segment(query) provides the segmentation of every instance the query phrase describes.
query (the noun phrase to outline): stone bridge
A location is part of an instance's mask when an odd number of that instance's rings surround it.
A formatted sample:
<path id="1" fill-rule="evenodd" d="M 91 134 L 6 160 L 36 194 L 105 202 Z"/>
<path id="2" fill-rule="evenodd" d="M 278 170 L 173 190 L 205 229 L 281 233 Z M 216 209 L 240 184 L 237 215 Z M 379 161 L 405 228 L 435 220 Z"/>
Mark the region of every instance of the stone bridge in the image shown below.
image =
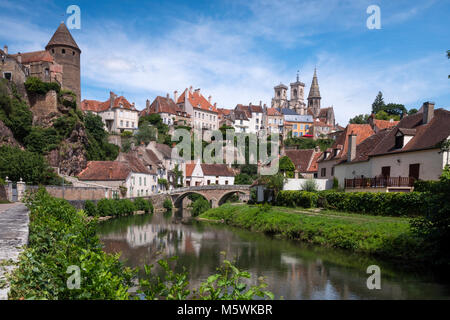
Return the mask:
<path id="1" fill-rule="evenodd" d="M 212 208 L 218 207 L 219 206 L 226 202 L 228 198 L 235 194 L 240 195 L 245 202 L 249 200 L 250 196 L 250 185 L 209 185 L 205 186 L 193 186 L 180 188 L 171 190 L 163 193 L 170 196 L 175 207 L 178 208 L 182 206 L 182 202 L 185 197 L 191 194 L 198 194 L 202 196 L 209 201 Z"/>

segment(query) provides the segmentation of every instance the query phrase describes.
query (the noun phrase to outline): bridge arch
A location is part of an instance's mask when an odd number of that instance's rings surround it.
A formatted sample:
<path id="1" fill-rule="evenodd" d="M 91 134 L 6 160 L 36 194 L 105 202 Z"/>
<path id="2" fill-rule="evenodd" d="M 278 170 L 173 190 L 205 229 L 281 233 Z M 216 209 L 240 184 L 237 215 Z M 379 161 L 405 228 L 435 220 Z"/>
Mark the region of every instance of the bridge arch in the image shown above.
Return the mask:
<path id="1" fill-rule="evenodd" d="M 172 200 L 174 205 L 174 207 L 178 208 L 182 206 L 182 203 L 185 198 L 190 195 L 195 194 L 199 195 L 206 199 L 209 203 L 210 201 L 210 199 L 200 192 L 192 191 L 188 191 L 178 195 L 172 196 Z"/>
<path id="2" fill-rule="evenodd" d="M 222 195 L 221 196 L 218 202 L 218 206 L 220 206 L 226 202 L 232 195 L 238 194 L 243 195 L 247 195 L 248 197 L 248 193 L 245 192 L 240 190 L 235 190 L 228 192 Z M 244 202 L 246 202 L 245 200 Z"/>

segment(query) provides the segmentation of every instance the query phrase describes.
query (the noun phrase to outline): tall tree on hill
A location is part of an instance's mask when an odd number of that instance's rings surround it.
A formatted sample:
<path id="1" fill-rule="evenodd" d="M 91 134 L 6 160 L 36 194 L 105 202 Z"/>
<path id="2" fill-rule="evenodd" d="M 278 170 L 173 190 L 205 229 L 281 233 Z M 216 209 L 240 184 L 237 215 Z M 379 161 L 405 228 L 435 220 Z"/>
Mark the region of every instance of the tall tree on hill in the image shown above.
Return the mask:
<path id="1" fill-rule="evenodd" d="M 384 109 L 385 105 L 383 98 L 382 93 L 380 90 L 376 97 L 372 105 L 372 113 L 374 113 L 375 114 Z"/>
<path id="2" fill-rule="evenodd" d="M 351 124 L 367 124 L 368 122 L 369 115 L 367 114 L 360 114 L 350 119 L 349 122 Z"/>

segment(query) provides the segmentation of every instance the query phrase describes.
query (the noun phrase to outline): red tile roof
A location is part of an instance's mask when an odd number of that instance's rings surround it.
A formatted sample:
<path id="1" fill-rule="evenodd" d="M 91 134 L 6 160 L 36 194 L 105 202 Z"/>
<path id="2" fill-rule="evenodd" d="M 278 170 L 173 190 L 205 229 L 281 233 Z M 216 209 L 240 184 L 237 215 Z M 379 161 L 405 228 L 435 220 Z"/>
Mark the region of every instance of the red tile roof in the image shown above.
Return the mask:
<path id="1" fill-rule="evenodd" d="M 104 181 L 126 180 L 126 179 L 131 172 L 131 168 L 127 164 L 123 162 L 113 161 L 89 161 L 86 168 L 78 175 L 78 180 Z"/>
<path id="2" fill-rule="evenodd" d="M 282 116 L 282 114 L 275 108 L 268 108 L 267 111 L 267 115 L 270 116 Z"/>
<path id="3" fill-rule="evenodd" d="M 421 112 L 403 118 L 398 124 L 396 128 L 390 131 L 388 135 L 370 152 L 369 156 L 375 156 L 390 153 L 405 152 L 436 148 L 440 142 L 446 139 L 450 136 L 450 111 L 443 109 L 436 109 L 434 112 L 434 116 L 428 124 L 423 125 L 423 113 Z M 401 149 L 395 149 L 395 137 L 398 131 L 413 135 L 415 136 Z"/>
<path id="4" fill-rule="evenodd" d="M 49 52 L 44 50 L 45 51 L 39 51 L 31 52 L 16 54 L 10 55 L 13 57 L 17 60 L 18 60 L 18 56 L 20 55 L 22 64 L 28 64 L 34 62 L 39 62 L 43 61 L 48 62 L 53 62 L 54 60 L 50 53 Z"/>
<path id="5" fill-rule="evenodd" d="M 345 160 L 347 155 L 348 145 L 348 136 L 353 133 L 357 135 L 356 142 L 357 146 L 366 139 L 371 136 L 375 133 L 372 128 L 369 124 L 348 124 L 344 131 L 338 136 L 332 146 L 328 151 L 333 151 L 334 149 L 341 148 L 339 153 L 335 156 L 333 152 L 330 152 L 326 159 L 320 158 L 319 162 L 323 161 L 334 160 Z"/>
<path id="6" fill-rule="evenodd" d="M 317 161 L 322 152 L 317 152 L 313 149 L 293 149 L 285 151 L 286 156 L 288 156 L 294 164 L 295 168 L 298 172 L 303 173 L 317 172 L 318 168 Z"/>
<path id="7" fill-rule="evenodd" d="M 110 107 L 110 99 L 106 100 L 108 101 L 102 102 L 95 100 L 83 100 L 81 103 L 81 110 L 83 111 L 87 111 L 100 112 L 108 110 Z M 130 103 L 125 97 L 121 96 L 114 98 L 114 103 L 112 107 L 113 109 L 120 108 L 121 108 L 133 111 L 137 111 L 133 104 Z"/>
<path id="8" fill-rule="evenodd" d="M 399 123 L 399 121 L 381 120 L 373 119 L 373 121 L 374 125 L 380 129 L 384 129 L 394 127 Z"/>
<path id="9" fill-rule="evenodd" d="M 185 114 L 184 109 L 179 106 L 170 98 L 159 96 L 157 96 L 149 107 L 145 109 L 140 112 L 140 116 L 143 116 L 155 113 L 166 113 L 176 115 L 183 115 L 189 117 L 191 117 L 189 115 Z"/>
<path id="10" fill-rule="evenodd" d="M 195 92 L 190 92 L 189 88 L 185 90 L 180 96 L 177 101 L 177 104 L 184 103 L 187 95 L 190 104 L 195 108 L 199 108 L 208 111 L 217 113 L 217 108 L 213 105 L 205 98 L 203 96 L 198 90 L 193 91 Z"/>
<path id="11" fill-rule="evenodd" d="M 227 165 L 223 164 L 202 164 L 204 163 L 200 164 L 204 176 L 234 176 L 234 174 L 233 170 L 228 167 Z M 190 163 L 186 164 L 186 177 L 191 177 L 196 165 L 196 163 Z"/>

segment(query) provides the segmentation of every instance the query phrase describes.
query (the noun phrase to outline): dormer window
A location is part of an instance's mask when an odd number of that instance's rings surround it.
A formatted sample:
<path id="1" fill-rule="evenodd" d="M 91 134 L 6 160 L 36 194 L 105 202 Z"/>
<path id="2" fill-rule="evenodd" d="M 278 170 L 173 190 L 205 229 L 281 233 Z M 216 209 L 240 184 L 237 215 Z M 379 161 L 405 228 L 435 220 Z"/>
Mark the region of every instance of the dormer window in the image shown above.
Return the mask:
<path id="1" fill-rule="evenodd" d="M 403 148 L 404 138 L 403 134 L 399 132 L 398 132 L 395 138 L 395 149 L 399 149 Z"/>

